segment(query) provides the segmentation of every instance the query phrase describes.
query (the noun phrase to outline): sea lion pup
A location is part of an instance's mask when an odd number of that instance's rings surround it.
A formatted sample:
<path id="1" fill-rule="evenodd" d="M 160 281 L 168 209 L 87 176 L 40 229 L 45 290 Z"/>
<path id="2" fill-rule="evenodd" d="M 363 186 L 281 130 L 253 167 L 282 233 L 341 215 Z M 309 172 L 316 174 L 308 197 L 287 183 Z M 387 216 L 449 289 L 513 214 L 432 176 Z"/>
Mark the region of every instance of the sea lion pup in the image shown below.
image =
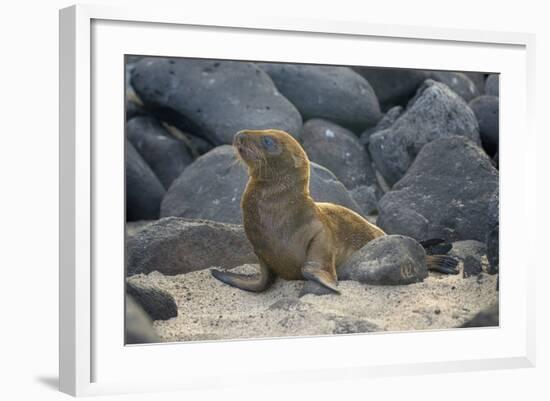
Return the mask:
<path id="1" fill-rule="evenodd" d="M 286 132 L 270 129 L 266 130 L 243 130 L 235 135 L 233 144 L 238 155 L 248 167 L 249 180 L 243 194 L 241 203 L 245 233 L 259 259 L 260 271 L 258 275 L 245 275 L 211 269 L 212 275 L 223 282 L 241 289 L 256 292 L 263 291 L 273 283 L 276 275 L 288 280 L 312 280 L 338 293 L 337 271 L 339 266 L 358 250 L 370 241 L 385 234 L 381 229 L 354 212 L 342 206 L 314 201 L 309 192 L 310 165 L 308 157 L 298 142 Z M 447 273 L 455 273 L 456 260 L 446 256 L 427 256 L 427 268 Z"/>

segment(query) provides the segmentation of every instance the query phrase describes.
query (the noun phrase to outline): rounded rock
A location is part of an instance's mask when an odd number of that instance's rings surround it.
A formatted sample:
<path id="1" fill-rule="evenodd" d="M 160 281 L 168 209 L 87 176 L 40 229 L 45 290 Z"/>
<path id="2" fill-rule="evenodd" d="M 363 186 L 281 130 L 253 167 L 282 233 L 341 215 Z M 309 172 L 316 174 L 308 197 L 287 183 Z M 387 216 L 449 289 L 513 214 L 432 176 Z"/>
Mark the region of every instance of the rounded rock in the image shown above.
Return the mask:
<path id="1" fill-rule="evenodd" d="M 198 158 L 175 180 L 162 201 L 161 212 L 161 217 L 174 216 L 204 219 L 237 224 L 242 224 L 241 198 L 248 180 L 248 176 L 245 168 L 236 157 L 233 147 L 225 145 L 218 147 Z M 352 198 L 342 183 L 328 169 L 311 162 L 310 191 L 315 201 L 336 203 L 349 208 L 361 214 L 361 209 Z"/>
<path id="2" fill-rule="evenodd" d="M 397 105 L 405 105 L 414 95 L 419 86 L 428 78 L 428 71 L 409 69 L 385 68 L 363 67 L 354 67 L 352 68 L 365 78 L 373 88 L 379 100 L 381 109 L 385 111 Z"/>
<path id="3" fill-rule="evenodd" d="M 302 128 L 301 135 L 302 145 L 310 160 L 327 168 L 349 189 L 352 189 L 362 185 L 377 185 L 375 173 L 371 165 L 370 157 L 357 137 L 350 131 L 346 129 L 328 121 L 320 119 L 313 119 L 306 122 Z"/>
<path id="4" fill-rule="evenodd" d="M 215 145 L 231 143 L 236 132 L 245 129 L 280 129 L 296 136 L 299 132 L 302 122 L 299 112 L 277 89 L 268 75 L 254 64 L 246 62 L 196 59 L 148 57 L 138 61 L 132 71 L 131 80 L 132 86 L 147 108 L 164 120 L 193 135 L 203 137 Z"/>
<path id="5" fill-rule="evenodd" d="M 348 67 L 273 63 L 259 63 L 258 65 L 270 76 L 280 92 L 290 100 L 300 112 L 304 120 L 315 118 L 326 119 L 356 132 L 361 132 L 369 126 L 374 126 L 381 116 L 378 100 L 371 86 L 365 79 Z"/>
<path id="6" fill-rule="evenodd" d="M 160 205 L 165 193 L 165 189 L 154 173 L 129 141 L 126 139 L 125 152 L 126 199 L 126 220 L 128 221 L 157 219 L 159 217 Z"/>
<path id="7" fill-rule="evenodd" d="M 166 275 L 176 275 L 204 269 L 215 266 L 227 269 L 249 263 L 256 263 L 257 259 L 246 237 L 242 226 L 202 220 L 194 220 L 173 217 L 161 219 L 150 224 L 126 240 L 127 263 L 126 270 L 127 276 L 143 273 L 147 274 L 153 271 L 158 271 Z"/>
<path id="8" fill-rule="evenodd" d="M 161 124 L 155 119 L 151 117 L 136 117 L 127 122 L 126 127 L 126 136 L 150 167 L 166 189 L 170 185 L 193 160 L 191 155 L 187 148 L 183 142 L 171 136 Z"/>
<path id="9" fill-rule="evenodd" d="M 338 275 L 341 280 L 355 280 L 366 284 L 381 285 L 404 285 L 423 281 L 428 275 L 425 250 L 418 242 L 411 238 L 400 235 L 388 235 L 374 239 L 354 254 L 339 268 Z"/>

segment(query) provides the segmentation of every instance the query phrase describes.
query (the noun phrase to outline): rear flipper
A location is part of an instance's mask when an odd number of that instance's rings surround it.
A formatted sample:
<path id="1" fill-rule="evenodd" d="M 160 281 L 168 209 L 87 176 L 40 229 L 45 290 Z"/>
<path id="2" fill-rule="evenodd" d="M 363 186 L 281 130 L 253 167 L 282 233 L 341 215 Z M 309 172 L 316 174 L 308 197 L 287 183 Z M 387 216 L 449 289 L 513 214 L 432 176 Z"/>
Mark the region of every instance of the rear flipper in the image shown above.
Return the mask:
<path id="1" fill-rule="evenodd" d="M 211 274 L 217 279 L 234 287 L 244 290 L 254 292 L 260 292 L 270 287 L 273 283 L 275 279 L 275 274 L 262 263 L 260 263 L 260 273 L 255 275 L 248 275 L 222 271 L 215 269 L 210 270 Z"/>
<path id="2" fill-rule="evenodd" d="M 458 274 L 459 271 L 457 267 L 458 263 L 458 260 L 452 257 L 445 255 L 426 255 L 426 261 L 428 269 L 429 270 L 435 271 L 446 274 Z"/>

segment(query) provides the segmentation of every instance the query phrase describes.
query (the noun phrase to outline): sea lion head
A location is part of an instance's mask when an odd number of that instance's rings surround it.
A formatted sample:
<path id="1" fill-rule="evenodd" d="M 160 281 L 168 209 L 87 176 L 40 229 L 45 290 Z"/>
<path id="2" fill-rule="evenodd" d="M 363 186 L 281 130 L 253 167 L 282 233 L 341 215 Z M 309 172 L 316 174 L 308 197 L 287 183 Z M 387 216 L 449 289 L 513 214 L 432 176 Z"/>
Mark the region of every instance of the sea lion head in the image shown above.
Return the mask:
<path id="1" fill-rule="evenodd" d="M 249 174 L 254 177 L 266 179 L 277 176 L 290 175 L 301 179 L 309 177 L 309 160 L 306 153 L 296 139 L 284 131 L 273 129 L 266 130 L 243 130 L 238 132 L 234 138 L 233 144 L 239 157 L 245 162 L 249 169 Z"/>

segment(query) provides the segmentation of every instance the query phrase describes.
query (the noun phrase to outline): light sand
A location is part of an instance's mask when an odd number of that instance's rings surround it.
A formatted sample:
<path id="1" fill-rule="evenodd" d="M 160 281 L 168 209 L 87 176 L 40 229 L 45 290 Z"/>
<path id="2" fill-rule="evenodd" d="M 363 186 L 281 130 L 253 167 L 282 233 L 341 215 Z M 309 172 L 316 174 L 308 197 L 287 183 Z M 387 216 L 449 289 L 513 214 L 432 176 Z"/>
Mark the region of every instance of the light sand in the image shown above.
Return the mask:
<path id="1" fill-rule="evenodd" d="M 214 279 L 207 270 L 174 276 L 165 276 L 157 272 L 146 275 L 133 276 L 128 280 L 164 289 L 173 295 L 178 305 L 178 317 L 165 321 L 154 321 L 154 327 L 163 341 L 217 340 L 222 339 L 322 335 L 340 333 L 374 331 L 431 330 L 457 327 L 498 300 L 496 288 L 496 277 L 483 273 L 479 276 L 463 279 L 461 275 L 451 276 L 432 274 L 422 283 L 400 286 L 380 286 L 366 285 L 353 281 L 340 281 L 341 295 L 308 295 L 298 298 L 303 282 L 278 280 L 269 290 L 261 293 L 251 293 L 228 286 Z M 232 271 L 250 272 L 253 267 L 246 265 Z"/>

